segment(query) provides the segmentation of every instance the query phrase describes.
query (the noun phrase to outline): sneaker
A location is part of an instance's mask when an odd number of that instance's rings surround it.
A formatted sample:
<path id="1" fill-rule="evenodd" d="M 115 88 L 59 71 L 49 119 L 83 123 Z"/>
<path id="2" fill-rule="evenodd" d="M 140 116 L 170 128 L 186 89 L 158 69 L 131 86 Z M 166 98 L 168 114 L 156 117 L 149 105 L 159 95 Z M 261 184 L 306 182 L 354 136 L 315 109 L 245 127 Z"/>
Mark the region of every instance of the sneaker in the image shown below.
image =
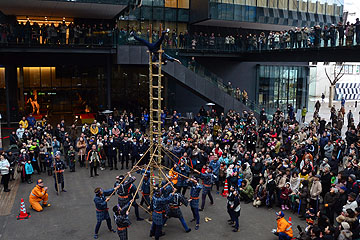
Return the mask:
<path id="1" fill-rule="evenodd" d="M 191 228 L 190 228 L 186 230 L 186 234 L 187 233 L 191 232 Z"/>
<path id="2" fill-rule="evenodd" d="M 284 212 L 285 208 L 284 205 L 281 205 L 281 208 Z"/>
<path id="3" fill-rule="evenodd" d="M 135 219 L 138 221 L 143 221 L 145 219 L 138 217 L 140 218 Z"/>
<path id="4" fill-rule="evenodd" d="M 62 189 L 62 192 L 68 192 L 64 189 Z"/>
<path id="5" fill-rule="evenodd" d="M 199 229 L 199 225 L 196 225 L 195 228 L 195 230 L 198 230 Z"/>
<path id="6" fill-rule="evenodd" d="M 10 192 L 10 189 L 6 189 L 6 190 L 3 191 L 5 192 Z"/>
<path id="7" fill-rule="evenodd" d="M 289 208 L 286 204 L 285 206 L 285 209 L 288 210 L 289 210 Z"/>
<path id="8" fill-rule="evenodd" d="M 199 211 L 203 211 L 203 209 L 199 209 Z"/>
<path id="9" fill-rule="evenodd" d="M 50 207 L 52 205 L 48 203 L 45 204 L 43 204 L 43 207 Z"/>
<path id="10" fill-rule="evenodd" d="M 238 232 L 239 230 L 236 228 L 231 231 L 235 232 Z"/>
<path id="11" fill-rule="evenodd" d="M 195 220 L 196 219 L 191 219 L 190 222 L 194 222 Z"/>
<path id="12" fill-rule="evenodd" d="M 94 234 L 94 239 L 98 239 L 98 234 Z"/>
<path id="13" fill-rule="evenodd" d="M 109 229 L 110 232 L 116 233 L 117 232 L 113 229 Z"/>

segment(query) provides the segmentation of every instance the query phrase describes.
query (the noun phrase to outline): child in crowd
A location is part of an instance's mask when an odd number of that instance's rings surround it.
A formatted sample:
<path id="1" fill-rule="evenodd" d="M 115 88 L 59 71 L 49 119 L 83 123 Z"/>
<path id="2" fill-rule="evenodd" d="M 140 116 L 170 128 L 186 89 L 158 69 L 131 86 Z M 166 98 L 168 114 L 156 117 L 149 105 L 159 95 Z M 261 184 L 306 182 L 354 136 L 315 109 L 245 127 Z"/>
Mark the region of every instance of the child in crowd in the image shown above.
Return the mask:
<path id="1" fill-rule="evenodd" d="M 30 183 L 31 185 L 32 181 L 31 177 L 34 171 L 30 160 L 28 160 L 25 164 L 25 168 L 26 180 L 29 185 Z"/>

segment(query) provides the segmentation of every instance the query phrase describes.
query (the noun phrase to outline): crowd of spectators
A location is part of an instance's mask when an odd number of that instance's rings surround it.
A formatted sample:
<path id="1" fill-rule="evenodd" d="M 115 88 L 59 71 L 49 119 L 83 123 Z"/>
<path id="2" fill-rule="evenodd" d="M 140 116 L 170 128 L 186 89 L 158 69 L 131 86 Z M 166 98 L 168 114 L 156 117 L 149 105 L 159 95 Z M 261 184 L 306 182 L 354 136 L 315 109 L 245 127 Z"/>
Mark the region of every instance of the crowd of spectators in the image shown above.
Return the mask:
<path id="1" fill-rule="evenodd" d="M 92 45 L 101 46 L 110 46 L 114 41 L 114 27 L 109 24 L 72 24 L 74 23 L 66 24 L 65 21 L 59 24 L 52 23 L 46 24 L 38 24 L 36 21 L 31 24 L 29 20 L 26 23 L 22 22 L 18 22 L 14 24 L 5 23 L 0 25 L 0 45 L 5 45 L 5 46 L 14 44 L 19 45 L 37 45 L 41 44 L 50 45 L 84 45 L 88 46 Z"/>
<path id="2" fill-rule="evenodd" d="M 174 30 L 167 34 L 164 41 L 164 47 L 186 49 L 228 51 L 247 51 L 300 48 L 323 47 L 351 46 L 360 44 L 360 22 L 358 18 L 355 23 L 346 22 L 346 24 L 340 23 L 322 27 L 319 25 L 312 27 L 293 28 L 280 31 L 262 31 L 249 30 L 243 31 L 233 34 L 229 34 L 210 32 L 178 32 Z M 17 44 L 36 45 L 40 44 L 55 45 L 87 45 L 108 46 L 115 43 L 123 44 L 126 43 L 136 43 L 136 41 L 129 36 L 129 32 L 134 31 L 140 36 L 149 38 L 148 33 L 143 33 L 134 29 L 128 32 L 125 28 L 118 29 L 116 25 L 112 26 L 109 24 L 65 24 L 65 22 L 58 24 L 51 23 L 47 24 L 40 24 L 28 21 L 14 24 L 0 24 L 0 45 Z M 160 34 L 154 30 L 152 36 L 155 41 Z"/>
<path id="3" fill-rule="evenodd" d="M 351 46 L 360 44 L 360 22 L 357 18 L 355 23 L 348 22 L 344 25 L 341 21 L 338 24 L 326 25 L 322 27 L 318 25 L 311 27 L 298 27 L 282 30 L 284 31 L 268 31 L 244 30 L 240 31 L 234 30 L 230 33 L 203 32 L 189 32 L 187 31 L 178 33 L 174 30 L 165 36 L 164 46 L 168 48 L 174 48 L 200 50 L 225 51 L 249 51 L 298 48 L 328 47 L 347 46 Z M 120 33 L 120 40 L 123 35 L 123 42 L 134 42 L 127 38 L 127 31 L 121 28 Z M 155 41 L 158 36 L 158 32 L 154 31 L 152 35 Z M 137 34 L 148 38 L 148 33 L 143 34 L 139 31 Z M 132 31 L 136 31 L 134 28 Z M 234 34 L 233 32 L 239 32 Z"/>
<path id="4" fill-rule="evenodd" d="M 329 239 L 359 239 L 359 227 L 360 209 L 359 205 L 360 175 L 359 148 L 360 144 L 360 125 L 355 125 L 354 121 L 350 121 L 344 138 L 338 123 L 344 115 L 332 116 L 328 122 L 317 113 L 311 122 L 303 124 L 296 121 L 294 111 L 290 106 L 286 115 L 278 109 L 270 121 L 263 110 L 258 119 L 251 113 L 245 111 L 241 113 L 232 110 L 219 113 L 214 110 L 206 111 L 203 107 L 193 119 L 180 123 L 180 114 L 175 111 L 171 114 L 163 111 L 162 145 L 170 153 L 164 156 L 163 165 L 170 169 L 181 159 L 194 169 L 201 171 L 210 165 L 215 175 L 216 192 L 220 193 L 226 181 L 233 189 L 238 189 L 241 199 L 246 203 L 252 203 L 255 208 L 264 207 L 268 208 L 279 207 L 284 211 L 292 211 L 305 220 L 307 239 L 326 239 L 319 236 L 330 235 Z M 148 129 L 149 115 L 145 110 L 137 122 L 132 114 L 124 111 L 101 122 L 95 120 L 92 124 L 83 126 L 67 125 L 62 121 L 53 128 L 45 119 L 37 121 L 31 116 L 21 119 L 19 128 L 10 135 L 10 150 L 2 154 L 0 167 L 8 165 L 4 162 L 9 161 L 10 171 L 0 168 L 6 190 L 6 179 L 12 179 L 19 172 L 23 182 L 31 182 L 31 175 L 26 174 L 25 164 L 29 161 L 34 171 L 40 174 L 46 172 L 51 175 L 51 152 L 62 151 L 67 166 L 74 172 L 78 160 L 80 168 L 86 166 L 86 153 L 95 147 L 102 157 L 97 164 L 91 166 L 92 170 L 99 168 L 104 171 L 117 169 L 117 162 L 123 169 L 138 161 L 149 145 Z M 19 155 L 13 153 L 18 148 Z M 190 170 L 184 174 L 192 174 Z M 317 110 L 322 106 L 317 104 Z M 141 160 L 147 162 L 148 158 Z"/>

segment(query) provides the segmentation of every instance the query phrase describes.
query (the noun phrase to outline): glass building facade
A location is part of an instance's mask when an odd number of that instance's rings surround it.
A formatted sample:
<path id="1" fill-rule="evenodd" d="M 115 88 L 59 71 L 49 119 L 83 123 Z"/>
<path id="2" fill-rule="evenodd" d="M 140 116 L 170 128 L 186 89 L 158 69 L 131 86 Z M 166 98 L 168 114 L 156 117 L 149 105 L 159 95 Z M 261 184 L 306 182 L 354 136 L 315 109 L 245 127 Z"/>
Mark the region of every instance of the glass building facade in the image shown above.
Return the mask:
<path id="1" fill-rule="evenodd" d="M 266 108 L 270 112 L 274 112 L 278 108 L 285 111 L 290 103 L 294 106 L 294 109 L 300 109 L 304 106 L 306 106 L 308 93 L 308 85 L 309 67 L 305 66 L 288 66 L 266 65 L 257 65 L 257 78 L 258 88 L 256 96 L 257 96 L 256 102 L 262 107 Z"/>
<path id="2" fill-rule="evenodd" d="M 210 9 L 209 11 L 209 15 L 211 19 L 251 22 L 270 24 L 277 24 L 293 26 L 310 26 L 336 23 L 341 20 L 343 12 L 344 0 L 209 0 Z"/>
<path id="3" fill-rule="evenodd" d="M 152 24 L 152 30 L 159 31 L 161 23 L 163 29 L 175 29 L 178 34 L 187 30 L 189 20 L 189 16 L 190 0 L 142 0 L 142 8 L 137 8 L 131 11 L 129 15 L 120 16 L 118 24 L 120 29 L 130 29 L 135 30 L 143 34 L 147 33 L 150 24 Z"/>

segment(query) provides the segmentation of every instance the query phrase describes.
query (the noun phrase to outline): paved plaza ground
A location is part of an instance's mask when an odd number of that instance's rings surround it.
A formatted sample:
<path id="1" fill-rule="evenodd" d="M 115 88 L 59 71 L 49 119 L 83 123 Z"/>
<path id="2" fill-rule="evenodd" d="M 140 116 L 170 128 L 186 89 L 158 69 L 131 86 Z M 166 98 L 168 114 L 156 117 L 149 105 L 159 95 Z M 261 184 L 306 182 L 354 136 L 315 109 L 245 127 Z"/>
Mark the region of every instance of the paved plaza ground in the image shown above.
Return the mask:
<path id="1" fill-rule="evenodd" d="M 72 240 L 93 239 L 94 229 L 96 222 L 95 209 L 93 201 L 95 187 L 112 188 L 116 175 L 127 173 L 123 170 L 113 171 L 100 171 L 100 176 L 93 178 L 89 178 L 89 170 L 77 167 L 76 173 L 65 172 L 65 187 L 67 192 L 57 196 L 54 187 L 54 180 L 52 176 L 38 175 L 33 175 L 33 182 L 41 177 L 49 188 L 49 202 L 52 206 L 39 214 L 29 209 L 28 196 L 35 184 L 20 183 L 20 179 L 10 183 L 11 193 L 6 195 L 0 191 L 0 240 L 54 240 L 67 239 Z M 270 209 L 262 208 L 256 209 L 250 204 L 241 204 L 240 231 L 236 233 L 231 232 L 232 228 L 227 223 L 228 215 L 226 209 L 226 199 L 212 191 L 215 199 L 215 205 L 210 206 L 208 200 L 204 211 L 200 213 L 201 218 L 200 229 L 195 232 L 194 223 L 189 222 L 192 217 L 190 208 L 182 207 L 182 211 L 188 224 L 192 229 L 191 233 L 186 233 L 177 219 L 170 219 L 164 229 L 166 234 L 162 239 L 182 240 L 191 239 L 202 239 L 213 240 L 222 238 L 227 239 L 233 238 L 245 240 L 268 240 L 277 239 L 270 231 L 276 227 L 275 212 L 278 208 Z M 150 224 L 146 221 L 136 222 L 133 207 L 130 216 L 132 224 L 129 230 L 129 239 L 149 239 Z M 25 199 L 27 209 L 31 214 L 31 218 L 23 221 L 17 221 L 15 217 L 19 214 L 21 197 Z M 104 221 L 99 233 L 99 239 L 118 239 L 117 235 L 107 231 L 106 223 Z M 355 102 L 346 102 L 346 113 L 350 108 L 354 113 L 356 125 L 358 123 L 360 106 L 355 109 Z M 327 103 L 323 103 L 320 112 L 320 116 L 329 119 L 330 113 Z M 304 226 L 306 222 L 302 221 L 286 210 L 286 217 L 292 216 L 294 225 Z M 306 121 L 312 120 L 314 101 L 310 101 Z M 108 204 L 110 209 L 118 202 L 115 195 Z M 147 218 L 148 214 L 140 208 L 140 216 Z M 205 223 L 204 217 L 211 217 L 211 221 Z M 334 102 L 336 108 L 340 108 L 340 102 Z M 299 234 L 294 226 L 294 235 Z M 346 126 L 343 127 L 342 135 L 346 130 Z M 115 226 L 112 218 L 113 228 Z M 189 190 L 186 195 L 188 198 Z M 139 179 L 139 175 L 135 174 Z"/>
<path id="2" fill-rule="evenodd" d="M 54 187 L 54 178 L 35 174 L 33 178 L 34 182 L 39 178 L 43 178 L 45 185 L 49 187 L 49 202 L 52 206 L 39 213 L 29 209 L 28 195 L 35 184 L 20 183 L 10 215 L 0 217 L 0 240 L 47 240 L 74 239 L 78 240 L 93 239 L 94 229 L 96 222 L 95 209 L 93 201 L 95 187 L 111 188 L 117 175 L 126 171 L 101 171 L 98 177 L 90 178 L 88 169 L 77 168 L 76 173 L 65 172 L 65 187 L 67 192 L 57 196 Z M 270 232 L 272 228 L 276 227 L 275 214 L 277 208 L 269 210 L 265 208 L 256 209 L 250 204 L 241 204 L 240 231 L 236 233 L 232 232 L 232 228 L 227 223 L 228 215 L 226 211 L 226 198 L 213 192 L 215 199 L 215 205 L 209 206 L 208 199 L 204 211 L 200 213 L 201 218 L 200 229 L 195 232 L 194 223 L 189 222 L 192 217 L 190 208 L 182 207 L 182 211 L 187 222 L 192 229 L 191 233 L 185 233 L 178 219 L 170 219 L 164 229 L 166 234 L 162 239 L 182 240 L 191 239 L 204 239 L 213 240 L 222 238 L 227 239 L 233 238 L 245 240 L 269 240 L 277 238 Z M 133 207 L 130 214 L 132 224 L 129 230 L 129 239 L 149 239 L 150 224 L 146 221 L 136 222 Z M 19 221 L 15 219 L 19 213 L 21 197 L 25 199 L 27 210 L 32 214 L 30 219 Z M 118 235 L 107 231 L 106 222 L 103 222 L 99 234 L 99 239 L 118 239 Z M 294 224 L 305 224 L 286 211 L 286 216 L 292 216 Z M 111 209 L 118 201 L 115 195 L 108 204 Z M 145 218 L 149 215 L 140 208 L 140 215 Z M 205 217 L 209 217 L 213 220 L 207 222 L 203 221 Z M 13 185 L 12 194 L 16 190 Z M 295 227 L 294 232 L 298 233 Z M 185 195 L 188 196 L 189 190 Z M 135 174 L 139 179 L 139 175 Z"/>

